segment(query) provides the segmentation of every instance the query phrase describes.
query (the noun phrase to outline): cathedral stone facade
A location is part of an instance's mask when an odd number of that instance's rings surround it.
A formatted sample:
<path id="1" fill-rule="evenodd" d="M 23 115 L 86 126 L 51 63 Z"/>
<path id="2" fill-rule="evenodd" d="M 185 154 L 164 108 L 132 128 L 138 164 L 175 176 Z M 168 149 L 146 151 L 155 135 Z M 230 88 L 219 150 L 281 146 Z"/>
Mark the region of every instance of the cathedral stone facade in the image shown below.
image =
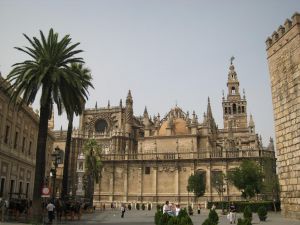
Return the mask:
<path id="1" fill-rule="evenodd" d="M 271 83 L 276 137 L 276 142 L 278 161 L 278 169 L 279 181 L 281 189 L 281 201 L 282 213 L 286 216 L 300 219 L 300 128 L 300 93 L 299 95 L 300 85 L 300 13 L 295 13 L 291 20 L 287 19 L 283 26 L 279 26 L 278 31 L 273 32 L 272 37 L 266 40 L 269 67 Z"/>
<path id="2" fill-rule="evenodd" d="M 102 108 L 85 109 L 80 121 L 79 129 L 73 131 L 71 161 L 71 168 L 76 168 L 76 157 L 81 153 L 84 142 L 88 139 L 95 139 L 102 147 L 102 156 L 103 168 L 99 184 L 95 184 L 94 200 L 96 204 L 119 202 L 133 203 L 137 202 L 152 203 L 161 203 L 167 200 L 186 205 L 191 199 L 192 194 L 187 192 L 188 177 L 197 172 L 204 172 L 206 179 L 206 193 L 199 201 L 221 200 L 219 196 L 211 183 L 211 178 L 218 173 L 222 172 L 225 174 L 239 166 L 243 159 L 253 159 L 260 163 L 263 159 L 268 158 L 274 163 L 275 159 L 274 146 L 271 138 L 268 147 L 263 147 L 261 138 L 255 131 L 255 124 L 251 114 L 248 120 L 246 97 L 240 93 L 239 81 L 232 62 L 229 69 L 227 85 L 228 93 L 222 100 L 224 128 L 220 130 L 214 120 L 209 98 L 206 111 L 201 119 L 193 112 L 189 114 L 176 105 L 163 117 L 158 114 L 154 118 L 149 117 L 146 107 L 143 116 L 135 116 L 133 109 L 133 97 L 129 90 L 124 106 L 121 99 L 119 106 L 109 106 Z M 223 200 L 239 200 L 242 193 L 225 181 Z M 72 194 L 76 194 L 76 175 L 74 170 L 71 184 Z M 56 136 L 59 140 L 60 133 L 63 137 L 63 132 L 57 131 Z"/>

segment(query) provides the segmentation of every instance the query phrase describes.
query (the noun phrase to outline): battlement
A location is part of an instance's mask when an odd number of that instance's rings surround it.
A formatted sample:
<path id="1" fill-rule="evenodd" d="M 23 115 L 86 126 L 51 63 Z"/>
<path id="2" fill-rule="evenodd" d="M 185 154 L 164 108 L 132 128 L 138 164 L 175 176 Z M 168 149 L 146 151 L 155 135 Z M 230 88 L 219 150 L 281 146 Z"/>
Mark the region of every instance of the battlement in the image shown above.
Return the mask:
<path id="1" fill-rule="evenodd" d="M 300 14 L 297 12 L 295 12 L 293 16 L 290 18 L 293 20 L 287 19 L 286 19 L 285 23 L 284 21 L 284 25 L 280 25 L 278 29 L 272 33 L 271 37 L 268 37 L 266 40 L 266 46 L 267 50 L 272 46 L 286 34 L 295 26 L 298 24 L 300 25 Z M 299 31 L 300 33 L 300 30 Z"/>

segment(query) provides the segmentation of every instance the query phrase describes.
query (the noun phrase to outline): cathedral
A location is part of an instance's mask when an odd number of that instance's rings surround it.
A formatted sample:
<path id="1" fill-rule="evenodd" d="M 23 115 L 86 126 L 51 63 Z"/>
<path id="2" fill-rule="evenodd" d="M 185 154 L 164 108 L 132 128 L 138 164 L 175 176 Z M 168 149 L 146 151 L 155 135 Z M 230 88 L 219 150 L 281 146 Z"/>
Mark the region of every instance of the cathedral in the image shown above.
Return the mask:
<path id="1" fill-rule="evenodd" d="M 129 90 L 125 104 L 121 100 L 119 106 L 109 106 L 101 108 L 85 109 L 80 118 L 79 128 L 73 131 L 70 167 L 70 185 L 72 194 L 76 193 L 76 159 L 81 152 L 85 141 L 89 139 L 95 139 L 102 147 L 102 159 L 103 167 L 99 184 L 95 184 L 94 201 L 96 205 L 114 202 L 139 203 L 161 203 L 167 200 L 186 205 L 191 199 L 192 193 L 187 192 L 188 179 L 190 175 L 198 172 L 205 173 L 206 189 L 204 196 L 199 201 L 219 201 L 220 197 L 211 182 L 213 176 L 220 172 L 226 174 L 236 168 L 245 159 L 251 159 L 260 163 L 263 159 L 268 158 L 275 164 L 275 152 L 272 138 L 267 148 L 263 146 L 262 139 L 255 131 L 255 125 L 252 115 L 247 115 L 247 101 L 245 95 L 241 96 L 239 82 L 234 66 L 231 61 L 229 69 L 227 84 L 228 90 L 227 96 L 222 98 L 223 118 L 223 128 L 219 129 L 214 119 L 209 98 L 206 111 L 201 119 L 194 112 L 190 114 L 176 105 L 163 117 L 158 114 L 154 118 L 149 117 L 146 107 L 142 116 L 135 116 L 133 108 L 133 97 Z M 224 201 L 240 200 L 241 192 L 225 180 L 222 196 Z M 63 131 L 56 131 L 56 141 L 61 144 L 65 139 Z"/>

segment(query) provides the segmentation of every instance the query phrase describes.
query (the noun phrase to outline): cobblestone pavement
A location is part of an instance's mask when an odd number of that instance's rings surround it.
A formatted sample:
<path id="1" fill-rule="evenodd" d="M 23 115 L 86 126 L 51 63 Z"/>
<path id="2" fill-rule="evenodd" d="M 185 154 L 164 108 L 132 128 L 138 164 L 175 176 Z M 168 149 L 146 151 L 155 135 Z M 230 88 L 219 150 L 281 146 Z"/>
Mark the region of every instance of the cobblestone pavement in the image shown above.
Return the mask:
<path id="1" fill-rule="evenodd" d="M 154 225 L 154 216 L 155 212 L 154 210 L 148 211 L 136 210 L 126 211 L 124 218 L 121 218 L 121 213 L 118 209 L 114 211 L 108 210 L 103 212 L 97 211 L 91 214 L 84 214 L 81 221 L 68 221 L 56 222 L 52 225 L 81 225 L 88 224 L 115 225 Z M 269 213 L 268 218 L 266 222 L 260 222 L 256 214 L 254 214 L 253 220 L 253 224 L 274 225 L 299 225 L 300 221 L 283 218 L 279 213 Z M 208 211 L 203 209 L 200 215 L 196 214 L 191 217 L 193 221 L 194 225 L 201 225 L 204 220 L 208 217 Z M 221 211 L 218 211 L 219 216 L 220 220 L 219 225 L 229 225 L 229 221 L 227 220 L 226 215 L 221 215 Z M 2 225 L 20 225 L 20 223 L 0 223 Z M 242 217 L 242 215 L 238 213 L 237 217 Z"/>

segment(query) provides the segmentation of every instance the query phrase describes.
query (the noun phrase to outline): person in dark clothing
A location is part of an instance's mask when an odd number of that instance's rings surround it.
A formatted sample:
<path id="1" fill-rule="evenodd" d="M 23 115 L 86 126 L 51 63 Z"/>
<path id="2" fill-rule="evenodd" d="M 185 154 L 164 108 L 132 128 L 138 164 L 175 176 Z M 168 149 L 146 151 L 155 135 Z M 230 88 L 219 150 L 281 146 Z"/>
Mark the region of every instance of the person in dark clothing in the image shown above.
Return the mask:
<path id="1" fill-rule="evenodd" d="M 125 205 L 123 203 L 121 206 L 121 218 L 124 218 L 125 210 Z"/>

